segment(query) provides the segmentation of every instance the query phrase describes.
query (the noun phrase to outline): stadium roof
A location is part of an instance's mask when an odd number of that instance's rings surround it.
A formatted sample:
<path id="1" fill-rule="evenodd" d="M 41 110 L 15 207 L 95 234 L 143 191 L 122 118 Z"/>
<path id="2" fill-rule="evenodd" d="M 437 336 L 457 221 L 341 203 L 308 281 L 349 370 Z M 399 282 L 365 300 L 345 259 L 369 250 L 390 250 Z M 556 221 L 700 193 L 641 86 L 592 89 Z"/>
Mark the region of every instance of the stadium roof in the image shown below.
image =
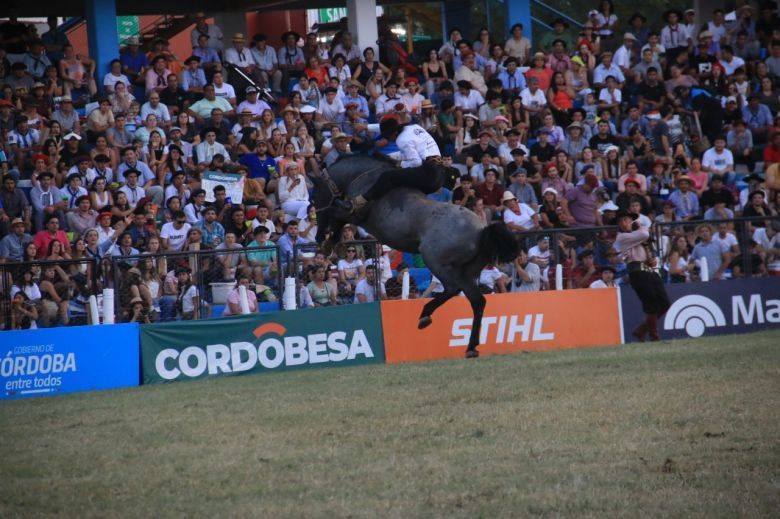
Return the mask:
<path id="1" fill-rule="evenodd" d="M 116 0 L 117 14 L 126 15 L 159 14 L 185 14 L 197 11 L 213 12 L 309 9 L 325 7 L 345 7 L 346 0 L 200 0 L 173 0 L 165 2 L 162 8 L 159 0 Z M 84 14 L 84 0 L 59 0 L 55 2 L 32 2 L 24 0 L 12 0 L 4 2 L 5 8 L 3 13 L 21 17 L 46 16 L 80 16 Z M 377 0 L 377 4 L 388 4 L 413 3 L 408 0 Z"/>

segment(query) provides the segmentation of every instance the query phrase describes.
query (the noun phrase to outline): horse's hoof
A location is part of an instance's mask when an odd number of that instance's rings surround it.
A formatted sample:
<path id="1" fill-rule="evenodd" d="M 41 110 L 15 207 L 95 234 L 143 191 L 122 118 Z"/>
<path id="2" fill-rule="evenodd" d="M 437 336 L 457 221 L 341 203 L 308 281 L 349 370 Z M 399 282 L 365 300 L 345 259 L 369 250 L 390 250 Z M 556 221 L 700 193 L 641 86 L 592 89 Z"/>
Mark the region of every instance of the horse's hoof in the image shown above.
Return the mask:
<path id="1" fill-rule="evenodd" d="M 467 350 L 465 354 L 465 358 L 475 358 L 479 357 L 479 352 L 476 350 Z"/>
<path id="2" fill-rule="evenodd" d="M 432 319 L 430 316 L 426 316 L 419 319 L 418 325 L 418 329 L 423 329 L 427 327 L 432 324 Z"/>

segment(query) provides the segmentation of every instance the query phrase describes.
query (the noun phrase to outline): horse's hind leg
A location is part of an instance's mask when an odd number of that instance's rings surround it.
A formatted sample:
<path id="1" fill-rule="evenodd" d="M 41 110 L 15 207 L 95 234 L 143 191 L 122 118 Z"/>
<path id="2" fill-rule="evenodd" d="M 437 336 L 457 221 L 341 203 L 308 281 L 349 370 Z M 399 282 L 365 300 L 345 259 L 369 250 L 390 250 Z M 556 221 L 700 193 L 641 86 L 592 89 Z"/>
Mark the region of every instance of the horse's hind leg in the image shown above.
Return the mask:
<path id="1" fill-rule="evenodd" d="M 483 313 L 486 305 L 486 299 L 479 289 L 478 285 L 472 282 L 468 287 L 463 290 L 471 305 L 473 313 L 473 321 L 468 346 L 465 355 L 466 358 L 474 358 L 480 356 L 476 348 L 479 342 Z"/>
<path id="2" fill-rule="evenodd" d="M 418 329 L 423 329 L 432 324 L 431 314 L 437 309 L 458 293 L 458 290 L 457 290 L 446 287 L 444 291 L 433 296 L 433 298 L 429 302 L 425 304 L 420 315 L 418 325 Z"/>

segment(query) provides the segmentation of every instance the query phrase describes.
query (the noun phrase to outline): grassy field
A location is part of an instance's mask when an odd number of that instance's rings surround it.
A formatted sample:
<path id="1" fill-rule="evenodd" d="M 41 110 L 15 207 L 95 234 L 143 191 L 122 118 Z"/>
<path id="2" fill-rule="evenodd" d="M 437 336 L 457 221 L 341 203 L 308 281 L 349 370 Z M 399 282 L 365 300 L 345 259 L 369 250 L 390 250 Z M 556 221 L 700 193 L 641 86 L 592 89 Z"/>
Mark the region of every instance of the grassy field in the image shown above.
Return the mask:
<path id="1" fill-rule="evenodd" d="M 780 332 L 587 350 L 531 354 L 421 364 L 334 369 L 230 378 L 0 404 L 0 516 L 56 514 L 70 516 L 318 516 L 475 517 L 544 515 L 583 516 L 777 516 L 780 507 Z"/>

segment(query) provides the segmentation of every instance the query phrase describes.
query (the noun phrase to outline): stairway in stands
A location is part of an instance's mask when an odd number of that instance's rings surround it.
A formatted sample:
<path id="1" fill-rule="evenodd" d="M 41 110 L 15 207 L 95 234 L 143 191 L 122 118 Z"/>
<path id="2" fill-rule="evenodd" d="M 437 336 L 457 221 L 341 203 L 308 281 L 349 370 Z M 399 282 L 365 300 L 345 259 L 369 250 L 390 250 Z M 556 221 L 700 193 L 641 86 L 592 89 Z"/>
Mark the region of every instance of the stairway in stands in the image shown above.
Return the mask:
<path id="1" fill-rule="evenodd" d="M 195 23 L 194 15 L 189 14 L 185 15 L 162 15 L 155 18 L 140 28 L 138 36 L 143 50 L 151 50 L 154 41 L 158 39 L 169 39 Z M 68 33 L 75 30 L 87 21 L 82 17 L 75 17 L 68 19 L 60 25 L 60 29 Z"/>
<path id="2" fill-rule="evenodd" d="M 530 0 L 531 4 L 531 17 L 533 25 L 533 33 L 538 34 L 552 30 L 552 21 L 558 18 L 561 18 L 570 24 L 573 28 L 581 29 L 584 23 L 575 19 L 558 9 L 541 0 Z M 582 14 L 583 19 L 586 17 L 584 12 Z"/>

